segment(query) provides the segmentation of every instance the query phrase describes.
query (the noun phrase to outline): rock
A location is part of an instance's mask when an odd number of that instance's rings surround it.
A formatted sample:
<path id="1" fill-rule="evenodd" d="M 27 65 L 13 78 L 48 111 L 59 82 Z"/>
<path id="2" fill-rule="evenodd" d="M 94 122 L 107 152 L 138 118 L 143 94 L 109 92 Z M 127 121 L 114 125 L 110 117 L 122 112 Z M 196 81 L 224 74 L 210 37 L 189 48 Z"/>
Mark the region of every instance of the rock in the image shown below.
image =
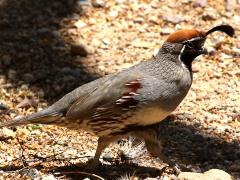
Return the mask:
<path id="1" fill-rule="evenodd" d="M 79 29 L 80 29 L 87 26 L 88 25 L 84 22 L 80 20 L 78 20 L 78 21 L 74 23 L 74 26 Z"/>
<path id="2" fill-rule="evenodd" d="M 23 76 L 23 80 L 28 83 L 31 83 L 35 81 L 35 79 L 33 75 L 29 73 L 25 73 Z"/>
<path id="3" fill-rule="evenodd" d="M 90 4 L 89 0 L 78 0 L 77 3 L 79 6 L 89 6 Z"/>
<path id="4" fill-rule="evenodd" d="M 46 175 L 42 177 L 42 180 L 58 180 L 52 175 Z"/>
<path id="5" fill-rule="evenodd" d="M 47 34 L 50 30 L 47 28 L 41 28 L 36 31 L 40 34 Z"/>
<path id="6" fill-rule="evenodd" d="M 12 130 L 4 127 L 5 128 L 0 129 L 0 141 L 11 139 L 14 139 L 16 137 L 16 133 Z"/>
<path id="7" fill-rule="evenodd" d="M 169 35 L 169 34 L 173 33 L 173 29 L 172 28 L 168 28 L 166 27 L 167 28 L 162 28 L 160 33 L 162 34 L 160 35 Z"/>
<path id="8" fill-rule="evenodd" d="M 83 73 L 81 69 L 71 69 L 70 74 L 74 76 L 75 77 L 82 77 Z"/>
<path id="9" fill-rule="evenodd" d="M 6 77 L 4 75 L 0 75 L 0 85 L 2 85 L 6 83 Z"/>
<path id="10" fill-rule="evenodd" d="M 40 173 L 37 169 L 28 167 L 26 168 L 24 168 L 18 172 L 22 175 L 28 176 L 30 179 L 40 179 Z"/>
<path id="11" fill-rule="evenodd" d="M 229 171 L 230 170 L 234 172 L 240 172 L 240 163 L 238 164 L 234 164 L 229 167 Z"/>
<path id="12" fill-rule="evenodd" d="M 135 39 L 135 40 L 131 42 L 131 44 L 133 47 L 142 48 L 148 49 L 149 48 L 153 45 L 152 44 L 151 42 L 144 41 L 138 40 L 140 39 Z"/>
<path id="13" fill-rule="evenodd" d="M 127 2 L 127 0 L 116 0 L 116 3 L 119 4 L 123 4 Z"/>
<path id="14" fill-rule="evenodd" d="M 235 113 L 237 114 L 232 115 L 232 119 L 235 120 L 240 120 L 240 113 Z"/>
<path id="15" fill-rule="evenodd" d="M 219 15 L 217 11 L 215 9 L 211 8 L 207 8 L 204 12 L 202 16 L 202 19 L 206 21 L 210 21 L 218 19 Z"/>
<path id="16" fill-rule="evenodd" d="M 104 7 L 106 3 L 105 0 L 92 0 L 91 3 L 93 7 L 98 8 L 103 8 Z"/>
<path id="17" fill-rule="evenodd" d="M 222 170 L 216 169 L 212 169 L 208 171 L 207 171 L 204 173 L 185 172 L 182 172 L 178 175 L 178 179 L 181 180 L 206 180 L 210 179 L 217 180 L 232 180 L 232 178 L 229 174 Z"/>
<path id="18" fill-rule="evenodd" d="M 8 106 L 1 102 L 0 103 L 0 111 L 3 110 L 8 110 L 9 109 Z"/>
<path id="19" fill-rule="evenodd" d="M 118 11 L 114 9 L 112 9 L 108 14 L 110 17 L 115 18 L 119 15 Z"/>
<path id="20" fill-rule="evenodd" d="M 11 57 L 10 55 L 4 55 L 0 58 L 2 59 L 4 65 L 10 65 L 11 63 L 12 58 Z"/>
<path id="21" fill-rule="evenodd" d="M 40 69 L 33 72 L 33 73 L 35 76 L 36 81 L 42 80 L 46 80 L 49 74 L 48 70 L 44 69 Z"/>
<path id="22" fill-rule="evenodd" d="M 184 21 L 184 20 L 181 16 L 173 15 L 164 15 L 162 18 L 164 21 L 169 22 L 173 24 L 179 24 L 179 23 Z"/>
<path id="23" fill-rule="evenodd" d="M 59 39 L 61 37 L 61 33 L 58 31 L 53 31 L 52 34 L 53 37 L 57 39 Z"/>
<path id="24" fill-rule="evenodd" d="M 226 180 L 231 180 L 233 179 L 229 174 L 222 170 L 218 169 L 212 169 L 204 173 L 205 177 L 206 175 L 206 179 L 211 179 Z"/>
<path id="25" fill-rule="evenodd" d="M 75 81 L 77 79 L 71 75 L 67 75 L 63 77 L 63 82 L 67 83 L 73 81 Z"/>
<path id="26" fill-rule="evenodd" d="M 201 173 L 187 172 L 182 172 L 178 175 L 178 179 L 181 180 L 205 180 L 203 178 L 203 174 Z"/>
<path id="27" fill-rule="evenodd" d="M 225 9 L 228 11 L 232 11 L 237 7 L 237 3 L 236 0 L 226 0 L 225 3 Z"/>
<path id="28" fill-rule="evenodd" d="M 62 92 L 63 88 L 63 86 L 55 85 L 54 84 L 53 88 L 56 93 L 58 93 Z"/>
<path id="29" fill-rule="evenodd" d="M 195 0 L 194 5 L 193 3 L 194 7 L 206 7 L 208 4 L 207 0 Z"/>
<path id="30" fill-rule="evenodd" d="M 78 55 L 82 57 L 86 57 L 88 54 L 88 52 L 85 46 L 81 44 L 71 44 L 70 51 L 72 55 Z"/>
<path id="31" fill-rule="evenodd" d="M 108 162 L 112 162 L 114 158 L 114 155 L 110 152 L 106 152 L 103 156 L 103 160 Z"/>
<path id="32" fill-rule="evenodd" d="M 196 73 L 200 71 L 200 69 L 195 63 L 192 67 L 192 72 L 195 73 Z"/>
<path id="33" fill-rule="evenodd" d="M 16 80 L 16 71 L 11 69 L 8 71 L 8 78 L 11 80 Z"/>
<path id="34" fill-rule="evenodd" d="M 35 100 L 26 98 L 20 102 L 17 106 L 17 108 L 21 108 L 32 107 L 36 107 L 37 106 L 37 102 Z"/>
<path id="35" fill-rule="evenodd" d="M 210 46 L 211 47 L 207 48 L 209 57 L 210 56 L 212 56 L 216 55 L 216 51 L 217 52 L 215 48 Z"/>
<path id="36" fill-rule="evenodd" d="M 61 72 L 65 74 L 68 74 L 71 70 L 71 68 L 69 67 L 65 67 L 61 69 Z"/>
<path id="37" fill-rule="evenodd" d="M 144 18 L 140 17 L 135 18 L 134 21 L 133 19 L 134 23 L 139 23 L 140 24 L 144 22 Z"/>
<path id="38" fill-rule="evenodd" d="M 152 16 L 149 18 L 149 22 L 150 22 L 156 25 L 159 24 L 158 20 L 159 20 L 157 16 Z"/>

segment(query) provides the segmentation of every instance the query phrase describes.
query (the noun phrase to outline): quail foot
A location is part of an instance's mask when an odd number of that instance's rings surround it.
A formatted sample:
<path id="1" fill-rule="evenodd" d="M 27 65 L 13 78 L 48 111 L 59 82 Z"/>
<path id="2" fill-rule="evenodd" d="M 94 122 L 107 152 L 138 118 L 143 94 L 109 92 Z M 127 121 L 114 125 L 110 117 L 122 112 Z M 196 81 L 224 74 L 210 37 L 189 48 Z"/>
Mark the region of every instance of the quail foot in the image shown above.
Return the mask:
<path id="1" fill-rule="evenodd" d="M 162 152 L 164 145 L 166 141 L 162 136 L 161 138 L 161 134 L 164 133 L 162 128 L 161 127 L 163 121 L 168 121 L 173 119 L 171 115 L 170 115 L 160 122 L 156 124 L 150 125 L 140 128 L 135 128 L 137 129 L 131 131 L 130 135 L 138 138 L 134 138 L 134 139 L 133 143 L 138 144 L 140 144 L 143 140 L 145 143 L 146 147 L 148 151 L 152 156 L 157 157 L 162 161 L 165 163 L 174 170 L 176 174 L 179 174 L 181 171 L 182 169 L 190 171 L 185 167 L 181 167 L 181 170 L 180 169 L 179 165 L 174 162 L 169 158 Z M 166 167 L 161 170 L 164 171 L 167 166 Z"/>
<path id="2" fill-rule="evenodd" d="M 95 156 L 93 160 L 93 167 L 98 164 L 101 153 L 110 143 L 130 134 L 133 130 L 140 129 L 147 126 L 159 123 L 173 111 L 174 111 L 184 98 L 190 89 L 192 82 L 192 62 L 197 56 L 208 53 L 203 46 L 206 39 L 209 34 L 215 31 L 221 31 L 232 37 L 234 33 L 234 29 L 228 25 L 221 25 L 213 28 L 206 32 L 199 31 L 195 29 L 177 31 L 170 35 L 163 44 L 156 56 L 147 61 L 144 61 L 123 71 L 100 78 L 84 85 L 74 90 L 46 109 L 30 115 L 2 123 L 0 127 L 6 127 L 30 124 L 48 124 L 61 126 L 76 130 L 82 129 L 91 132 L 99 137 L 98 144 Z M 151 144 L 154 142 L 145 137 L 147 147 L 151 150 L 154 155 L 160 156 L 163 160 L 168 161 L 158 151 L 158 145 Z M 153 151 L 150 147 L 156 147 Z"/>

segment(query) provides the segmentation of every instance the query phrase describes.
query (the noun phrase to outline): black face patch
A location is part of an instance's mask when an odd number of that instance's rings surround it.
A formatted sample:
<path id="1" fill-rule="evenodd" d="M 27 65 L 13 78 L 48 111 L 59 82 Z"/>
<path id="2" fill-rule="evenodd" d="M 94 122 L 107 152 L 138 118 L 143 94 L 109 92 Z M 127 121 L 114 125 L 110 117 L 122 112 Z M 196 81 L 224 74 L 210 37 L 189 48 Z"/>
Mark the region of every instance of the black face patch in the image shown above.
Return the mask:
<path id="1" fill-rule="evenodd" d="M 192 49 L 197 51 L 202 49 L 205 41 L 205 38 L 201 38 L 197 37 L 199 38 L 194 38 L 190 40 L 183 42 L 183 43 L 187 48 L 188 49 Z"/>
<path id="2" fill-rule="evenodd" d="M 191 72 L 191 69 L 192 61 L 198 56 L 205 53 L 206 52 L 203 47 L 205 40 L 205 38 L 202 38 L 198 37 L 190 40 L 185 41 L 182 43 L 183 45 L 182 49 L 179 55 L 179 59 Z"/>

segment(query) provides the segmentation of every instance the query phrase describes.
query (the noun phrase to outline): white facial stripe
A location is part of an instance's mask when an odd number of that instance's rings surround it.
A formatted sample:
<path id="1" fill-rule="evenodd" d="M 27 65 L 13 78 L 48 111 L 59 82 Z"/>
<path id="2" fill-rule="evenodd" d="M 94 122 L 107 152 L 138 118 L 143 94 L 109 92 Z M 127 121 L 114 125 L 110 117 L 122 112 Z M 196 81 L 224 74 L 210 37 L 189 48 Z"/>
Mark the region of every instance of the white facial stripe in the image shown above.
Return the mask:
<path id="1" fill-rule="evenodd" d="M 182 67 L 185 67 L 186 69 L 186 67 L 182 60 L 181 61 L 181 57 L 185 49 L 185 46 L 187 45 L 183 45 L 183 46 L 178 57 L 178 59 L 181 63 Z"/>
<path id="2" fill-rule="evenodd" d="M 178 57 L 178 59 L 181 63 L 182 61 L 181 60 L 181 56 L 183 53 L 185 49 L 185 46 L 187 45 L 183 45 L 183 46 Z"/>

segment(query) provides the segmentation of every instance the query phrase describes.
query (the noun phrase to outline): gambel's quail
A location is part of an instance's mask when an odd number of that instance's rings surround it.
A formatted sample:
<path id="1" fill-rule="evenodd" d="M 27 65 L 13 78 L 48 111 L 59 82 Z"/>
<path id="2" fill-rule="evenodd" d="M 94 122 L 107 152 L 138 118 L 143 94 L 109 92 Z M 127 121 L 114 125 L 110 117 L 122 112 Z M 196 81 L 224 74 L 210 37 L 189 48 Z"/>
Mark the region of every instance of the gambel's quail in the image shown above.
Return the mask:
<path id="1" fill-rule="evenodd" d="M 30 124 L 48 124 L 61 126 L 77 130 L 82 129 L 91 132 L 99 137 L 98 144 L 95 156 L 93 160 L 94 165 L 98 164 L 101 153 L 110 143 L 128 135 L 137 135 L 141 136 L 141 132 L 134 130 L 141 129 L 144 131 L 144 127 L 151 126 L 160 122 L 176 109 L 188 92 L 192 83 L 192 71 L 191 67 L 193 59 L 202 54 L 207 54 L 207 50 L 203 46 L 207 36 L 214 31 L 221 31 L 230 36 L 234 36 L 234 29 L 228 25 L 219 25 L 206 32 L 199 31 L 194 29 L 186 30 L 179 30 L 171 34 L 164 43 L 155 57 L 147 61 L 144 61 L 123 71 L 100 78 L 84 85 L 72 91 L 48 108 L 39 112 L 1 124 L 0 127 L 6 127 Z M 143 134 L 147 146 L 151 146 L 151 141 L 144 132 Z M 154 149 L 152 153 L 158 155 L 157 149 Z"/>

